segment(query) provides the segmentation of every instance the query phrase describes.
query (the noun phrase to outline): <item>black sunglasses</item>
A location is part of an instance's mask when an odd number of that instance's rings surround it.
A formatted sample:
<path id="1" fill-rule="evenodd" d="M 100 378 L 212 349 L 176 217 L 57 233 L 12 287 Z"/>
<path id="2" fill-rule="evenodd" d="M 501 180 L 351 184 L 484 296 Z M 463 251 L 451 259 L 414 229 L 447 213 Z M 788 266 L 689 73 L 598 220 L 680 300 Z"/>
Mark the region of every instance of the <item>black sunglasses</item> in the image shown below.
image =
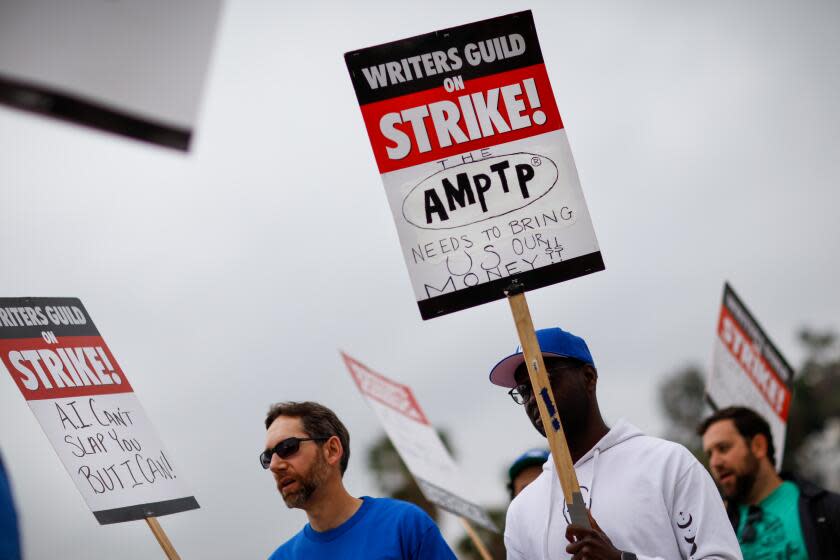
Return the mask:
<path id="1" fill-rule="evenodd" d="M 276 454 L 282 459 L 286 459 L 298 452 L 301 442 L 308 441 L 323 441 L 328 440 L 331 436 L 326 437 L 303 438 L 295 437 L 291 437 L 281 441 L 271 449 L 267 449 L 260 454 L 260 460 L 261 466 L 265 469 L 269 468 L 273 455 Z"/>
<path id="2" fill-rule="evenodd" d="M 763 511 L 760 506 L 750 505 L 746 517 L 746 521 L 741 534 L 741 543 L 750 543 L 754 542 L 757 536 L 757 532 L 756 525 L 763 520 Z"/>

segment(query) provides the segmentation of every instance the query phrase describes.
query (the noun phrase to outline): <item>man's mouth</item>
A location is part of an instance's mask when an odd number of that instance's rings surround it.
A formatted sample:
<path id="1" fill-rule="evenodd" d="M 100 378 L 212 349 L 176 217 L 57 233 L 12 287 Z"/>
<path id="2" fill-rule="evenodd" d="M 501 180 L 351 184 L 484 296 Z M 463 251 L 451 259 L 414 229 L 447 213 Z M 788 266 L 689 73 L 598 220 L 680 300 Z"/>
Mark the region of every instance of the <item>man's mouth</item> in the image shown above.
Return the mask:
<path id="1" fill-rule="evenodd" d="M 731 484 L 735 482 L 735 474 L 731 472 L 726 472 L 718 474 L 718 480 L 721 485 L 727 485 Z"/>
<path id="2" fill-rule="evenodd" d="M 295 490 L 296 486 L 300 486 L 299 485 L 296 478 L 292 477 L 287 477 L 280 480 L 279 487 L 280 491 L 284 496 L 288 493 Z"/>

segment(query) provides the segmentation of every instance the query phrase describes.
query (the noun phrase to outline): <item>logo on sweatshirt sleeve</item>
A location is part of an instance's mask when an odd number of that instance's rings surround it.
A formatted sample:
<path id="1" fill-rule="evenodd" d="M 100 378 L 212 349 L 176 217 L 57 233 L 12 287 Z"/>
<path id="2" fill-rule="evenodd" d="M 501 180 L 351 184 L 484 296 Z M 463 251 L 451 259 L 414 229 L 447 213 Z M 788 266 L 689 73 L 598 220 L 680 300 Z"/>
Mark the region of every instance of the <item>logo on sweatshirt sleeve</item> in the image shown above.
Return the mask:
<path id="1" fill-rule="evenodd" d="M 676 518 L 676 526 L 680 529 L 684 541 L 692 547 L 688 556 L 692 556 L 697 552 L 696 535 L 696 530 L 693 524 L 693 517 L 691 513 L 680 511 Z"/>

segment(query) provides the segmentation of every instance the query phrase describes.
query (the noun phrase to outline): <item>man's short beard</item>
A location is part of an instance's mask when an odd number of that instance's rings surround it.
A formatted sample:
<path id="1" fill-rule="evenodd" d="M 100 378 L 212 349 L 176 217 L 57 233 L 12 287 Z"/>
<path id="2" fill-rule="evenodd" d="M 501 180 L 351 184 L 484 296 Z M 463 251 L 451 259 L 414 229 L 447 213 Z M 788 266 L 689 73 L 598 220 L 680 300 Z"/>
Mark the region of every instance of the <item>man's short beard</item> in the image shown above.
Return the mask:
<path id="1" fill-rule="evenodd" d="M 307 475 L 298 479 L 299 489 L 294 492 L 284 495 L 281 488 L 280 491 L 285 503 L 289 509 L 296 508 L 303 508 L 317 489 L 325 482 L 328 475 L 328 466 L 319 449 L 317 458 L 311 467 Z"/>
<path id="2" fill-rule="evenodd" d="M 725 496 L 729 499 L 737 503 L 744 503 L 751 492 L 755 483 L 759 466 L 758 459 L 749 451 L 746 460 L 746 467 L 743 474 L 736 474 L 735 479 L 735 486 L 731 495 Z"/>

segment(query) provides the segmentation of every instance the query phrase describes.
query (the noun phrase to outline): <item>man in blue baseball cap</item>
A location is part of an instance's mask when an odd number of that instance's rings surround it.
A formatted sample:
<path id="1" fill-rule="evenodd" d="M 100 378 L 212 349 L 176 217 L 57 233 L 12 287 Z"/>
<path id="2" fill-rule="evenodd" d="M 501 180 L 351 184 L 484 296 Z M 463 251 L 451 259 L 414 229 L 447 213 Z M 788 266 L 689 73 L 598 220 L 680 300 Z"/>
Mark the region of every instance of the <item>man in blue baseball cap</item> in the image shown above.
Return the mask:
<path id="1" fill-rule="evenodd" d="M 595 560 L 617 560 L 663 558 L 741 560 L 739 546 L 714 483 L 704 468 L 688 450 L 678 444 L 645 435 L 623 419 L 610 428 L 602 418 L 596 395 L 598 373 L 588 346 L 582 338 L 559 328 L 549 328 L 536 331 L 550 384 L 583 497 L 590 512 L 592 529 L 572 525 L 553 461 L 546 461 L 544 471 L 514 499 L 507 513 L 505 543 L 509 560 L 569 558 Z M 513 354 L 504 358 L 491 369 L 490 381 L 508 389 L 516 404 L 524 405 L 527 415 L 539 433 L 546 435 L 521 351 L 518 347 Z"/>
<path id="2" fill-rule="evenodd" d="M 542 473 L 544 463 L 550 458 L 550 453 L 547 449 L 539 448 L 530 449 L 519 456 L 511 465 L 508 472 L 509 477 L 507 486 L 512 500 Z"/>

